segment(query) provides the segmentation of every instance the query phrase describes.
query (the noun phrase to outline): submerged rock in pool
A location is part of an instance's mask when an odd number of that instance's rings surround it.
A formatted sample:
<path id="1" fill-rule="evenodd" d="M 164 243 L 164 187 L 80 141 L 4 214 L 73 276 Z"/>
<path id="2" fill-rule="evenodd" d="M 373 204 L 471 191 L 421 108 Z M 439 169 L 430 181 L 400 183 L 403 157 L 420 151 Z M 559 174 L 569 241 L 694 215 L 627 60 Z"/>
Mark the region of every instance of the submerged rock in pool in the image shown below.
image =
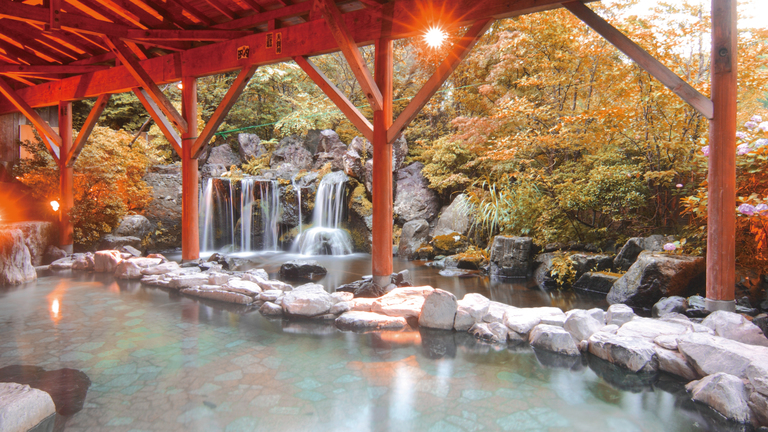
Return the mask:
<path id="1" fill-rule="evenodd" d="M 290 279 L 314 280 L 327 274 L 327 269 L 314 260 L 295 260 L 284 263 L 279 270 L 279 274 L 281 278 Z"/>
<path id="2" fill-rule="evenodd" d="M 402 317 L 395 317 L 372 312 L 354 311 L 349 311 L 344 313 L 335 320 L 336 326 L 343 330 L 394 330 L 404 328 L 407 324 L 406 319 Z"/>

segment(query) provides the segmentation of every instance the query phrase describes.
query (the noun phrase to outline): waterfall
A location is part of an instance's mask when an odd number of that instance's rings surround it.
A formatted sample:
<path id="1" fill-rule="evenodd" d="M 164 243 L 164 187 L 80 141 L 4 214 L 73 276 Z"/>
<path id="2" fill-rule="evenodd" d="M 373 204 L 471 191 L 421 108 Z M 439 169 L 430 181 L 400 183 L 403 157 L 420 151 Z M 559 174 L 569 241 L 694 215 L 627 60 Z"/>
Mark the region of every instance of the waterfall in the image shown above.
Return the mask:
<path id="1" fill-rule="evenodd" d="M 296 238 L 294 246 L 301 254 L 310 255 L 344 255 L 352 253 L 352 242 L 348 232 L 340 228 L 345 206 L 346 185 L 348 178 L 343 172 L 337 171 L 324 176 L 318 188 L 315 200 L 315 205 L 313 217 L 313 227 L 302 233 Z"/>
<path id="2" fill-rule="evenodd" d="M 291 181 L 293 188 L 294 192 L 297 197 L 298 221 L 299 227 L 299 231 L 298 236 L 300 236 L 303 231 L 302 209 L 301 192 L 301 188 L 297 184 L 294 177 Z"/>
<path id="3" fill-rule="evenodd" d="M 212 252 L 224 250 L 229 252 L 240 251 L 246 252 L 252 251 L 259 246 L 253 244 L 254 224 L 254 212 L 258 210 L 263 231 L 263 250 L 278 250 L 279 227 L 278 225 L 281 209 L 279 197 L 279 186 L 276 181 L 264 181 L 249 176 L 240 180 L 225 178 L 210 178 L 206 180 L 201 196 L 200 223 L 202 229 L 200 233 L 201 252 Z M 256 198 L 260 198 L 260 206 L 254 206 Z M 238 236 L 237 229 L 238 223 L 240 231 Z M 255 196 L 258 189 L 259 197 Z"/>

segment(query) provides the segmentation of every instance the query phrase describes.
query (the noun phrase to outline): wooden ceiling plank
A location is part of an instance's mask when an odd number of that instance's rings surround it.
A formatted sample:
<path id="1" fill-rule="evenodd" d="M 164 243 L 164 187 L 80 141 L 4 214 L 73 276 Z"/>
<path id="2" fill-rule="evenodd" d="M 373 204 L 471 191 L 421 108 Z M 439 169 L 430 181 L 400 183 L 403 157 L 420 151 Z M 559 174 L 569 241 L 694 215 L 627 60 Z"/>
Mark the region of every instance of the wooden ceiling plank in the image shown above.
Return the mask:
<path id="1" fill-rule="evenodd" d="M 189 3 L 187 0 L 169 0 L 177 4 L 193 16 L 202 22 L 205 26 L 211 26 L 215 24 L 215 23 L 212 19 Z"/>
<path id="2" fill-rule="evenodd" d="M 145 1 L 137 0 L 149 8 L 155 11 L 162 17 L 164 22 L 169 23 L 181 29 L 185 29 L 189 27 L 192 23 L 187 21 L 187 20 L 183 15 L 179 15 L 174 13 L 168 9 L 162 6 L 159 1 Z"/>
<path id="3" fill-rule="evenodd" d="M 58 164 L 59 159 L 58 155 L 58 151 L 62 144 L 62 139 L 39 115 L 35 110 L 6 83 L 4 79 L 0 78 L 0 92 L 33 124 L 40 134 L 49 151 Z"/>
<path id="4" fill-rule="evenodd" d="M 70 57 L 56 51 L 51 47 L 45 45 L 36 40 L 33 32 L 29 29 L 26 34 L 17 31 L 10 25 L 6 25 L 6 20 L 0 18 L 0 33 L 20 44 L 26 49 L 36 51 L 61 63 L 66 63 L 78 59 L 74 57 Z"/>
<path id="5" fill-rule="evenodd" d="M 99 97 L 90 112 L 79 132 L 77 138 L 68 155 L 64 158 L 66 167 L 72 167 L 87 141 L 97 123 L 99 118 L 106 107 L 111 97 L 111 94 L 104 94 Z"/>
<path id="6" fill-rule="evenodd" d="M 235 20 L 239 18 L 237 14 L 222 3 L 217 0 L 205 0 L 207 3 L 224 15 L 231 20 Z"/>
<path id="7" fill-rule="evenodd" d="M 17 82 L 19 82 L 28 86 L 34 86 L 38 84 L 39 82 L 29 80 L 21 76 L 13 75 L 7 75 L 8 78 L 12 79 Z"/>
<path id="8" fill-rule="evenodd" d="M 105 41 L 128 70 L 142 88 L 147 92 L 149 97 L 182 133 L 186 133 L 188 129 L 187 123 L 159 88 L 137 60 L 133 57 L 128 49 L 122 41 L 114 38 L 105 37 Z"/>
<path id="9" fill-rule="evenodd" d="M 244 29 L 267 23 L 271 20 L 280 19 L 305 14 L 309 12 L 312 5 L 311 0 L 286 7 L 252 15 L 235 20 L 215 25 L 213 28 L 222 29 Z"/>
<path id="10" fill-rule="evenodd" d="M 89 8 L 93 10 L 99 14 L 105 17 L 114 23 L 123 25 L 127 27 L 133 27 L 140 23 L 135 23 L 96 1 L 92 0 L 78 0 L 82 5 Z"/>
<path id="11" fill-rule="evenodd" d="M 117 24 L 105 22 L 88 17 L 70 14 L 60 14 L 60 21 L 63 28 L 89 33 L 102 34 L 106 34 L 118 36 L 128 28 Z M 32 23 L 45 24 L 49 17 L 45 8 L 18 3 L 4 1 L 0 1 L 0 14 L 10 19 Z"/>
<path id="12" fill-rule="evenodd" d="M 178 155 L 182 155 L 181 143 L 181 139 L 166 115 L 164 115 L 160 108 L 144 89 L 140 88 L 135 88 L 132 90 L 160 129 L 166 138 L 172 145 Z"/>
<path id="13" fill-rule="evenodd" d="M 36 55 L 18 47 L 4 40 L 0 39 L 0 46 L 6 53 L 6 55 L 14 57 L 26 63 L 31 64 L 44 64 L 46 63 L 43 59 Z"/>
<path id="14" fill-rule="evenodd" d="M 243 2 L 247 4 L 250 8 L 258 13 L 261 13 L 267 11 L 255 0 L 243 0 Z"/>
<path id="15" fill-rule="evenodd" d="M 371 142 L 373 141 L 373 127 L 369 120 L 351 103 L 344 93 L 335 86 L 314 63 L 306 57 L 302 56 L 298 56 L 293 59 L 344 114 L 347 118 L 363 135 L 367 139 Z"/>
<path id="16" fill-rule="evenodd" d="M 421 111 L 428 101 L 439 89 L 476 44 L 480 38 L 490 27 L 495 20 L 488 18 L 475 22 L 461 38 L 457 40 L 445 59 L 404 110 L 397 118 L 387 132 L 388 143 L 394 142 L 400 134 Z"/>
<path id="17" fill-rule="evenodd" d="M 167 28 L 172 25 L 169 23 L 165 23 L 153 15 L 133 3 L 129 0 L 108 0 L 111 4 L 111 7 L 119 9 L 120 12 L 132 15 L 138 19 L 141 24 L 147 28 Z"/>
<path id="18" fill-rule="evenodd" d="M 246 31 L 222 30 L 210 30 L 207 29 L 203 30 L 129 30 L 124 38 L 133 39 L 147 39 L 149 40 L 158 39 L 170 41 L 215 41 L 235 39 L 246 36 L 253 33 Z"/>
<path id="19" fill-rule="evenodd" d="M 92 65 L 23 65 L 19 64 L 15 65 L 4 64 L 0 66 L 0 73 L 36 74 L 79 74 L 92 72 L 109 68 L 108 66 Z"/>
<path id="20" fill-rule="evenodd" d="M 344 18 L 336 6 L 334 0 L 323 0 L 320 6 L 324 17 L 333 35 L 366 97 L 373 111 L 378 111 L 383 109 L 383 98 L 380 91 L 376 85 L 372 75 L 365 62 L 349 30 L 346 25 Z"/>
<path id="21" fill-rule="evenodd" d="M 142 39 L 122 39 L 127 42 L 125 43 L 130 42 L 142 45 L 146 47 L 159 48 L 165 50 L 176 52 L 186 51 L 193 46 L 188 42 L 178 42 L 161 39 L 144 40 Z"/>
<path id="22" fill-rule="evenodd" d="M 108 52 L 81 60 L 69 63 L 69 65 L 90 65 L 102 63 L 113 63 L 116 58 L 115 54 L 109 50 Z"/>
<path id="23" fill-rule="evenodd" d="M 195 159 L 199 157 L 219 127 L 224 121 L 229 112 L 247 85 L 257 68 L 257 65 L 248 65 L 240 72 L 222 100 L 219 104 L 203 130 L 195 141 L 191 153 Z"/>

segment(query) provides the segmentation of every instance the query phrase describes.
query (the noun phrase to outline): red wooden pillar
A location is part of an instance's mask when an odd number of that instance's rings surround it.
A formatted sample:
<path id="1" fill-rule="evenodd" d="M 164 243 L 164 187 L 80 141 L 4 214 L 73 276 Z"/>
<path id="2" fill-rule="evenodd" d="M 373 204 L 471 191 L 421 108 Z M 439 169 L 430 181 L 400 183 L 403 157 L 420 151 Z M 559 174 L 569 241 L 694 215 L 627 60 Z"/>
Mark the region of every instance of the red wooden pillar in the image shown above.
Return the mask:
<path id="1" fill-rule="evenodd" d="M 182 261 L 198 260 L 200 251 L 199 240 L 198 181 L 198 161 L 192 154 L 195 141 L 198 135 L 197 124 L 197 83 L 195 77 L 183 77 L 182 82 L 182 115 L 188 125 L 188 133 L 182 133 L 181 139 L 182 157 Z"/>
<path id="2" fill-rule="evenodd" d="M 71 150 L 73 145 L 72 122 L 72 102 L 59 102 L 59 109 L 58 117 L 59 125 L 59 134 L 62 140 L 62 144 L 59 150 L 60 195 L 59 220 L 59 247 L 70 254 L 73 252 L 73 235 L 74 231 L 73 226 L 70 220 L 70 212 L 74 205 L 74 194 L 73 187 L 74 171 L 73 167 L 67 167 L 67 157 Z"/>
<path id="3" fill-rule="evenodd" d="M 379 39 L 375 47 L 375 81 L 383 97 L 383 110 L 374 112 L 373 131 L 373 182 L 372 186 L 373 212 L 372 266 L 373 282 L 382 287 L 388 285 L 393 268 L 392 249 L 393 213 L 392 178 L 392 146 L 387 137 L 387 132 L 392 123 L 392 113 L 393 47 L 391 39 Z"/>
<path id="4" fill-rule="evenodd" d="M 710 124 L 708 187 L 709 187 L 706 302 L 708 310 L 734 310 L 735 274 L 735 215 L 736 202 L 735 181 L 736 177 L 735 160 L 737 101 L 737 19 L 736 0 L 712 0 L 712 100 L 714 108 L 714 117 Z"/>

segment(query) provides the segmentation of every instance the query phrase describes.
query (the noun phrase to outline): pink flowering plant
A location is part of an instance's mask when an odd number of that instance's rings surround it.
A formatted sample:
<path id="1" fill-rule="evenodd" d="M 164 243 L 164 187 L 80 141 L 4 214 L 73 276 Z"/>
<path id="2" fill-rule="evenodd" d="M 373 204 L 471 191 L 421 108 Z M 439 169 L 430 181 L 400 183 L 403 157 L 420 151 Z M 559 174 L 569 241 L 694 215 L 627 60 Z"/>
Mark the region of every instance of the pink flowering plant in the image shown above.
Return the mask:
<path id="1" fill-rule="evenodd" d="M 768 113 L 754 114 L 743 124 L 743 128 L 736 135 L 737 200 L 736 205 L 736 223 L 737 263 L 744 266 L 758 268 L 768 271 L 768 120 Z M 682 199 L 683 214 L 690 218 L 693 231 L 687 236 L 698 239 L 701 244 L 706 237 L 707 213 L 707 164 L 710 153 L 710 146 L 703 146 L 698 157 L 698 167 L 696 171 L 701 177 L 702 181 L 693 194 Z"/>
<path id="2" fill-rule="evenodd" d="M 677 254 L 682 254 L 688 239 L 684 238 L 673 242 L 669 242 L 663 245 L 662 247 L 665 252 Z"/>

